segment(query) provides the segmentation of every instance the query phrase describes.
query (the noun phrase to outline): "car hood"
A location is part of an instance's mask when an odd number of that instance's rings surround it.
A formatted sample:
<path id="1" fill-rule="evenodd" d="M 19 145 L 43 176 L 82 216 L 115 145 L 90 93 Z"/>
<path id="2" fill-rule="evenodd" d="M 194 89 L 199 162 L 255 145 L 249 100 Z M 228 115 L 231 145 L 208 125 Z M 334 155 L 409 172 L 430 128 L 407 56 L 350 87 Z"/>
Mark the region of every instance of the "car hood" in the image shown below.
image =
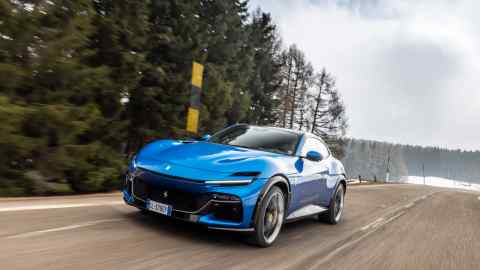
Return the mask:
<path id="1" fill-rule="evenodd" d="M 148 145 L 138 154 L 136 161 L 139 166 L 156 172 L 185 177 L 205 178 L 206 177 L 211 178 L 215 175 L 220 174 L 224 176 L 237 172 L 243 172 L 262 171 L 268 160 L 285 158 L 285 155 L 233 146 L 204 142 L 159 141 Z"/>

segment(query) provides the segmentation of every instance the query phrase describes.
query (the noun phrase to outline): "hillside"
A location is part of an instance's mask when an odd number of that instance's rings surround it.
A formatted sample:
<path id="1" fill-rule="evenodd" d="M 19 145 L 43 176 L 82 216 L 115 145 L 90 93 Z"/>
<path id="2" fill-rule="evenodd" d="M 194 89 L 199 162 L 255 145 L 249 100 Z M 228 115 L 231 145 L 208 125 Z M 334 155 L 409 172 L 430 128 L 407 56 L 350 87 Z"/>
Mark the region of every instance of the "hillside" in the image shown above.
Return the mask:
<path id="1" fill-rule="evenodd" d="M 423 176 L 423 166 L 424 168 L 425 176 L 440 177 L 450 179 L 455 179 L 461 181 L 480 183 L 480 151 L 472 151 L 452 150 L 436 147 L 426 147 L 394 144 L 383 142 L 353 139 L 347 139 L 345 142 L 345 153 L 343 161 L 350 177 L 356 178 L 361 175 L 362 178 L 384 180 L 386 177 L 387 165 L 389 162 L 390 174 L 390 179 L 395 180 L 399 180 L 405 176 Z"/>

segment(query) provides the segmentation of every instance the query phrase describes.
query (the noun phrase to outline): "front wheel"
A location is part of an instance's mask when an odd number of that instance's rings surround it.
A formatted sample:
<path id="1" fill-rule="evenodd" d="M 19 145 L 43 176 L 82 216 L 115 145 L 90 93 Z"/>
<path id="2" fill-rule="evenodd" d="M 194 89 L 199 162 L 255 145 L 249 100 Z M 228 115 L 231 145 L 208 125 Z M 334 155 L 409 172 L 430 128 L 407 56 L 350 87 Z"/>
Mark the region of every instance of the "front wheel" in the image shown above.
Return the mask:
<path id="1" fill-rule="evenodd" d="M 328 223 L 333 224 L 338 224 L 341 220 L 344 208 L 344 200 L 345 192 L 343 184 L 339 184 L 336 190 L 332 199 L 329 207 L 327 211 L 323 213 L 319 214 L 319 219 Z"/>
<path id="2" fill-rule="evenodd" d="M 255 244 L 261 247 L 268 247 L 275 241 L 279 234 L 284 220 L 285 206 L 285 198 L 282 190 L 278 187 L 275 186 L 270 189 L 265 197 L 261 202 L 257 209 L 257 217 L 255 223 L 255 232 L 252 236 L 251 241 Z"/>

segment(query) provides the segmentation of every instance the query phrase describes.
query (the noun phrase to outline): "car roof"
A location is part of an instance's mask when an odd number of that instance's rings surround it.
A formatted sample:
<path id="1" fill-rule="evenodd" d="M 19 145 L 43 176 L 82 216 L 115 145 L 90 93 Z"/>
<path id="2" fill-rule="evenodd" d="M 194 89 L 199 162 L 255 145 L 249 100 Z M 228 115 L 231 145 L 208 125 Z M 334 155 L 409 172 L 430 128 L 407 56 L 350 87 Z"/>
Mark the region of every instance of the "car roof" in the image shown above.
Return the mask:
<path id="1" fill-rule="evenodd" d="M 302 135 L 307 133 L 303 131 L 299 131 L 286 128 L 271 126 L 266 126 L 254 125 L 250 124 L 240 123 L 233 126 L 246 126 L 255 127 L 264 128 L 280 130 L 285 131 L 299 135 Z"/>
<path id="2" fill-rule="evenodd" d="M 232 126 L 247 126 L 264 128 L 275 129 L 290 132 L 296 134 L 300 136 L 304 135 L 306 137 L 311 137 L 315 138 L 319 140 L 323 143 L 326 144 L 326 143 L 321 137 L 310 132 L 303 131 L 299 130 L 294 130 L 287 128 L 271 126 L 264 126 L 254 125 L 243 123 L 239 123 Z"/>

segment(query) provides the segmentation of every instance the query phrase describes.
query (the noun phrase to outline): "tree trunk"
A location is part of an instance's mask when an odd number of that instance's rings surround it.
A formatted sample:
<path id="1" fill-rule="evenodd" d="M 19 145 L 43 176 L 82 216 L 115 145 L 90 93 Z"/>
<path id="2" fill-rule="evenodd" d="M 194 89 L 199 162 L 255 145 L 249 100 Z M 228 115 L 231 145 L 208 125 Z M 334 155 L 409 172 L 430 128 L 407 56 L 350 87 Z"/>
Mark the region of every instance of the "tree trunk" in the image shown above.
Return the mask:
<path id="1" fill-rule="evenodd" d="M 324 83 L 325 77 L 325 72 L 322 72 L 319 84 L 319 92 L 316 101 L 316 106 L 313 115 L 312 127 L 311 132 L 313 133 L 315 129 L 316 125 L 317 118 L 320 105 L 322 91 L 322 87 Z"/>

